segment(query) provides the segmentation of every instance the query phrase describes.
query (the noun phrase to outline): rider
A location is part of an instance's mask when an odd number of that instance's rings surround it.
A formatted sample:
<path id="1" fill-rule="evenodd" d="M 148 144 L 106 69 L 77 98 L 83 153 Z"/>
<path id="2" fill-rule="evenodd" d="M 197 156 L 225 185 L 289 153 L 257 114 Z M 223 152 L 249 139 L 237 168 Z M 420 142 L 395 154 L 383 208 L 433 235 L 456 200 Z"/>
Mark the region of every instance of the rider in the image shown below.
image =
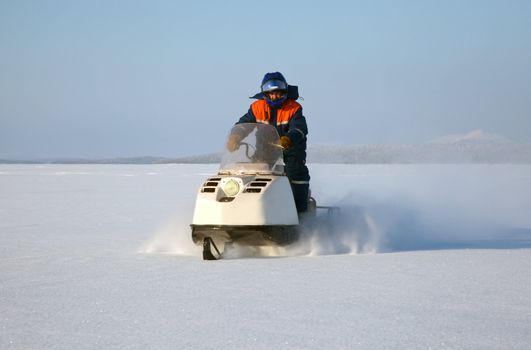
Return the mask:
<path id="1" fill-rule="evenodd" d="M 306 156 L 307 126 L 305 118 L 302 113 L 302 106 L 296 102 L 298 95 L 297 87 L 289 85 L 281 72 L 265 73 L 261 86 L 261 92 L 251 98 L 258 99 L 251 104 L 249 111 L 243 116 L 239 120 L 236 124 L 245 123 L 263 123 L 275 126 L 280 137 L 279 144 L 284 148 L 283 155 L 286 174 L 289 178 L 298 213 L 308 211 L 309 185 L 310 176 L 306 164 Z M 243 135 L 231 134 L 227 143 L 227 148 L 231 151 L 237 150 Z"/>

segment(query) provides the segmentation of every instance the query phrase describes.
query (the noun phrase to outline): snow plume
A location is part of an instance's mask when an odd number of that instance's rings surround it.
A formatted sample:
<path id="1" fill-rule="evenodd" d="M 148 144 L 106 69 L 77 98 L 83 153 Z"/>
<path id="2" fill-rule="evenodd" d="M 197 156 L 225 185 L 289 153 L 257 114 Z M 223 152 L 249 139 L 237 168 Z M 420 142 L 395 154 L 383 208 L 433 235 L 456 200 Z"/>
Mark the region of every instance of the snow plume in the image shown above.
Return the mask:
<path id="1" fill-rule="evenodd" d="M 255 258 L 270 257 L 280 257 L 289 255 L 288 251 L 285 247 L 267 246 L 249 246 L 234 244 L 230 249 L 226 249 L 223 253 L 223 259 L 230 259 L 249 258 L 253 257 Z"/>
<path id="2" fill-rule="evenodd" d="M 141 253 L 152 253 L 178 255 L 189 256 L 200 256 L 202 248 L 197 246 L 192 242 L 191 235 L 190 224 L 192 216 L 192 208 L 187 208 L 183 205 L 188 203 L 181 203 L 182 207 L 177 210 L 175 216 L 170 219 L 155 232 L 153 237 L 150 241 L 146 242 L 140 250 Z"/>
<path id="3" fill-rule="evenodd" d="M 306 217 L 302 225 L 301 239 L 297 243 L 287 247 L 247 247 L 235 245 L 224 257 L 231 258 L 275 256 L 289 256 L 375 253 L 400 251 L 466 248 L 490 248 L 531 247 L 531 182 L 528 165 L 314 165 L 312 169 L 312 189 L 318 205 L 339 206 L 340 212 L 329 215 L 322 208 L 316 218 Z M 142 251 L 150 253 L 162 253 L 201 256 L 201 248 L 191 242 L 190 226 L 193 209 L 193 194 L 182 203 L 171 223 L 158 232 Z"/>
<path id="4" fill-rule="evenodd" d="M 531 247 L 531 223 L 519 226 L 503 220 L 504 213 L 499 212 L 500 217 L 495 217 L 496 208 L 491 214 L 483 216 L 490 202 L 480 203 L 481 199 L 477 199 L 476 207 L 460 208 L 456 202 L 436 203 L 436 196 L 432 201 L 424 202 L 403 197 L 383 202 L 375 201 L 371 203 L 371 199 L 365 198 L 364 206 L 351 200 L 361 197 L 360 193 L 353 193 L 350 201 L 344 198 L 340 206 L 340 213 L 323 219 L 316 225 L 305 224 L 300 241 L 292 247 L 288 248 L 283 255 L 322 255 L 379 253 L 418 250 L 491 248 L 498 249 Z"/>
<path id="5" fill-rule="evenodd" d="M 341 216 L 326 229 L 314 230 L 311 237 L 311 254 L 357 253 L 466 248 L 486 248 L 531 247 L 531 219 L 528 214 L 531 209 L 531 179 L 527 174 L 529 169 L 525 166 L 497 166 L 493 165 L 459 166 L 452 165 L 416 166 L 394 166 L 343 167 L 339 177 L 328 193 L 327 203 L 337 203 L 341 208 Z M 346 187 L 350 191 L 341 194 Z"/>
<path id="6" fill-rule="evenodd" d="M 285 249 L 282 255 L 288 255 L 292 256 L 301 255 L 307 255 L 314 256 L 323 255 L 346 254 L 368 253 L 375 252 L 378 243 L 379 233 L 379 229 L 374 221 L 359 206 L 351 205 L 343 205 L 338 207 L 338 210 L 330 210 L 326 208 L 316 210 L 318 215 L 314 216 L 309 214 L 303 217 L 299 241 L 295 244 Z"/>
<path id="7" fill-rule="evenodd" d="M 376 224 L 361 208 L 355 206 L 341 207 L 339 212 L 328 213 L 326 209 L 319 210 L 316 216 L 308 214 L 301 219 L 300 236 L 297 242 L 284 247 L 276 246 L 248 246 L 235 243 L 225 247 L 223 254 L 224 259 L 254 258 L 300 256 L 309 256 L 366 253 L 375 252 L 378 245 L 379 230 Z M 219 244 L 221 248 L 224 244 Z"/>

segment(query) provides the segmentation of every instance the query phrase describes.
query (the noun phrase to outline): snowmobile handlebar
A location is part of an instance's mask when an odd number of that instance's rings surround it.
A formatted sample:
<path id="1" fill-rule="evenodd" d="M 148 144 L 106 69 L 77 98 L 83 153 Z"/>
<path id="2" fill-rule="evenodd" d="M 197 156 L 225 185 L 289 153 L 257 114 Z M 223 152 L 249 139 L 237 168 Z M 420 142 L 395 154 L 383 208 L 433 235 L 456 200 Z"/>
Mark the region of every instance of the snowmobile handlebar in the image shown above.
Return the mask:
<path id="1" fill-rule="evenodd" d="M 255 150 L 255 147 L 247 142 L 241 142 L 240 141 L 239 146 L 244 146 L 245 148 L 245 155 L 248 159 L 252 159 L 252 154 L 251 156 L 250 151 L 251 149 Z"/>

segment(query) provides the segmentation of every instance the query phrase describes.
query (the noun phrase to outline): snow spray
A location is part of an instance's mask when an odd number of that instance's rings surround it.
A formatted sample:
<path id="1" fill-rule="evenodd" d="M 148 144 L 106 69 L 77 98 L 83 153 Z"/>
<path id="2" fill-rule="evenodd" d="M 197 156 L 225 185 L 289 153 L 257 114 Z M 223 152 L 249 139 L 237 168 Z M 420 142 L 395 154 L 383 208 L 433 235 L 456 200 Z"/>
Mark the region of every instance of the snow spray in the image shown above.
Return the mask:
<path id="1" fill-rule="evenodd" d="M 341 165 L 318 164 L 312 166 L 312 189 L 319 205 L 339 206 L 340 214 L 331 216 L 321 213 L 314 219 L 302 224 L 301 238 L 298 242 L 287 247 L 248 247 L 236 245 L 226 254 L 226 258 L 281 256 L 306 256 L 392 252 L 414 250 L 483 248 L 531 247 L 531 218 L 528 214 L 531 210 L 531 179 L 529 166 L 523 165 Z M 156 233 L 154 238 L 142 248 L 141 252 L 201 256 L 202 247 L 194 245 L 191 239 L 190 223 L 192 218 L 193 207 L 188 198 L 181 202 L 175 218 Z"/>
<path id="2" fill-rule="evenodd" d="M 312 254 L 329 253 L 333 254 L 342 253 L 350 248 L 350 253 L 388 252 L 415 250 L 526 247 L 531 246 L 531 218 L 528 214 L 531 209 L 531 179 L 528 165 L 478 165 L 474 164 L 426 165 L 385 165 L 338 165 L 334 173 L 341 174 L 335 177 L 333 182 L 319 183 L 324 177 L 318 177 L 322 170 L 323 175 L 330 174 L 329 165 L 318 165 L 313 188 L 326 188 L 327 192 L 317 194 L 329 205 L 338 205 L 341 209 L 341 216 L 336 225 L 336 232 L 330 237 L 328 230 L 319 230 L 312 235 Z M 330 247 L 330 239 L 336 238 L 343 244 Z"/>
<path id="3" fill-rule="evenodd" d="M 181 207 L 177 209 L 174 217 L 170 219 L 157 230 L 154 234 L 154 236 L 150 241 L 146 242 L 140 250 L 141 253 L 164 254 L 190 256 L 201 256 L 202 247 L 194 245 L 191 236 L 191 230 L 189 224 L 191 221 L 193 208 L 186 207 L 186 203 L 180 203 Z"/>

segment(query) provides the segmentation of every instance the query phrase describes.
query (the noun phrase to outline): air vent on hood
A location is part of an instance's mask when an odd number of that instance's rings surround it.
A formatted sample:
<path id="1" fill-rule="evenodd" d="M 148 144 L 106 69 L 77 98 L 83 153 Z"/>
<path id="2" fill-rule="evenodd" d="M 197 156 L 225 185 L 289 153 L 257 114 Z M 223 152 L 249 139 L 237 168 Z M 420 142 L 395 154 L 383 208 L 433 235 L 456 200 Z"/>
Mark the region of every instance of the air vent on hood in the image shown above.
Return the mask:
<path id="1" fill-rule="evenodd" d="M 249 184 L 250 187 L 266 187 L 268 183 L 266 182 L 258 182 L 254 181 Z"/>

